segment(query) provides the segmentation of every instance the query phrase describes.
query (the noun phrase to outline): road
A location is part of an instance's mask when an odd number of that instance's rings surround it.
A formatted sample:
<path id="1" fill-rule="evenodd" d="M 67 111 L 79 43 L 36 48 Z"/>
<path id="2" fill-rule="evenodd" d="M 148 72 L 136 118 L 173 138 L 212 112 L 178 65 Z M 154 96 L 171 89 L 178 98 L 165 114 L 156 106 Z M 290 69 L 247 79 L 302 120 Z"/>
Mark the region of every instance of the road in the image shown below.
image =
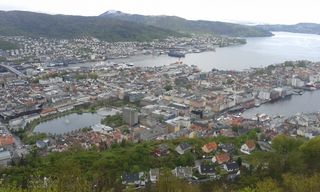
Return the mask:
<path id="1" fill-rule="evenodd" d="M 20 77 L 25 77 L 25 75 L 21 72 L 14 68 L 8 65 L 2 64 L 0 64 L 0 66 L 1 66 L 14 73 Z"/>

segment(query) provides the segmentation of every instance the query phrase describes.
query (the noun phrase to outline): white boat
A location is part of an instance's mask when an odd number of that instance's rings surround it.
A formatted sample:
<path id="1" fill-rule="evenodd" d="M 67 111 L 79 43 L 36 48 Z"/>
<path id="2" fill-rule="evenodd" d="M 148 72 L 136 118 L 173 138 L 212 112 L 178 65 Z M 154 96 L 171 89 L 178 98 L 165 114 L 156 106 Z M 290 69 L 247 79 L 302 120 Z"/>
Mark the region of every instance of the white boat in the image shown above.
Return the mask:
<path id="1" fill-rule="evenodd" d="M 132 67 L 135 65 L 132 63 L 126 63 L 127 66 Z"/>

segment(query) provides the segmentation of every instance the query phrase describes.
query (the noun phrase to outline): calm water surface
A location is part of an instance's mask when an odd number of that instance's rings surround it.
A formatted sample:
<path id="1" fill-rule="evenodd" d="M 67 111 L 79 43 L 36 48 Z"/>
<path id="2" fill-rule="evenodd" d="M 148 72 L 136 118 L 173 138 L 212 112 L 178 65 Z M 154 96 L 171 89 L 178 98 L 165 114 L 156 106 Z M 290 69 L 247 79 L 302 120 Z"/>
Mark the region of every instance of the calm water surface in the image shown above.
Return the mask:
<path id="1" fill-rule="evenodd" d="M 308 91 L 306 92 L 302 95 L 293 95 L 290 97 L 271 103 L 264 104 L 259 107 L 250 109 L 244 112 L 243 115 L 245 117 L 250 118 L 254 117 L 257 113 L 264 113 L 273 116 L 278 115 L 282 115 L 288 117 L 294 115 L 298 113 L 306 113 L 319 112 L 320 110 L 320 90 L 315 90 L 317 91 Z"/>
<path id="2" fill-rule="evenodd" d="M 181 59 L 185 63 L 191 65 L 197 65 L 202 71 L 209 71 L 213 68 L 228 70 L 239 70 L 248 69 L 252 67 L 261 67 L 273 64 L 281 63 L 288 60 L 303 60 L 320 61 L 320 35 L 315 35 L 295 33 L 279 32 L 274 32 L 274 37 L 269 37 L 247 38 L 247 44 L 237 46 L 221 48 L 217 48 L 215 52 L 207 52 L 195 54 L 187 54 L 186 57 Z M 157 66 L 170 64 L 178 61 L 178 59 L 164 55 L 160 56 L 153 56 L 137 56 L 126 59 L 119 59 L 113 61 L 124 62 L 131 62 L 138 66 Z"/>
<path id="3" fill-rule="evenodd" d="M 100 121 L 104 117 L 96 113 L 84 113 L 82 114 L 73 114 L 69 115 L 59 118 L 45 122 L 39 124 L 34 130 L 34 132 L 40 133 L 61 134 L 62 134 L 78 130 L 85 127 L 89 127 L 96 124 L 101 122 Z"/>

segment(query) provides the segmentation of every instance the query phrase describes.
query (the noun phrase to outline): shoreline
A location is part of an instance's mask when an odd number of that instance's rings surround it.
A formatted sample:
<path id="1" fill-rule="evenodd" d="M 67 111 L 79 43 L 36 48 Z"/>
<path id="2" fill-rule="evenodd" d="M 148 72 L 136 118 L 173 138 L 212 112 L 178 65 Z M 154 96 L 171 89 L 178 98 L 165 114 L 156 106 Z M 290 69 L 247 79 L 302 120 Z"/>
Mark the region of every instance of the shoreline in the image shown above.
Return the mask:
<path id="1" fill-rule="evenodd" d="M 319 88 L 314 90 L 306 90 L 303 88 L 299 89 L 303 93 L 292 93 L 290 94 L 275 100 L 267 100 L 264 102 L 259 105 L 261 106 L 255 106 L 245 109 L 244 110 L 240 112 L 242 117 L 245 119 L 251 119 L 255 117 L 255 116 L 247 117 L 243 116 L 244 113 L 250 110 L 252 110 L 256 108 L 259 108 L 267 104 L 272 105 L 270 104 L 275 105 L 279 102 L 285 101 L 286 100 L 290 100 L 292 96 L 296 96 L 298 97 L 302 96 L 308 92 L 313 92 L 320 91 L 320 89 Z M 275 116 L 283 116 L 288 118 L 295 115 L 290 115 L 278 114 L 276 115 L 268 114 L 268 112 L 263 113 L 273 118 Z M 320 111 L 320 108 L 318 111 L 308 112 L 297 112 L 300 113 L 316 113 Z M 237 114 L 237 112 L 233 112 L 235 113 L 230 113 L 233 114 Z M 258 114 L 260 113 L 255 113 Z"/>

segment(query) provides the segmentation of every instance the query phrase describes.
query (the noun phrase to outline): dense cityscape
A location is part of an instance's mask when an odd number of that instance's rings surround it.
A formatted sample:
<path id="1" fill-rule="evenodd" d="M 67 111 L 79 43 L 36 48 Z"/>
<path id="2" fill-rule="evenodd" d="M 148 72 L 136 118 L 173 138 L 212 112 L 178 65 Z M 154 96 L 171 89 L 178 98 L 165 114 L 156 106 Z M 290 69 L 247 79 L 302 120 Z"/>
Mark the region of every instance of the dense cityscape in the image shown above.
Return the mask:
<path id="1" fill-rule="evenodd" d="M 24 50 L 8 51 L 2 55 L 9 61 L 2 62 L 1 85 L 1 117 L 2 121 L 1 140 L 1 165 L 9 165 L 13 161 L 18 161 L 36 147 L 41 155 L 46 155 L 51 152 L 59 152 L 66 151 L 77 145 L 87 150 L 94 148 L 105 149 L 116 143 L 150 141 L 166 141 L 181 138 L 235 138 L 255 134 L 242 142 L 239 149 L 234 143 L 220 143 L 212 141 L 204 144 L 198 153 L 202 154 L 199 159 L 195 159 L 194 166 L 176 167 L 172 172 L 176 177 L 183 178 L 195 183 L 218 179 L 227 173 L 228 179 L 233 180 L 241 176 L 238 160 L 243 158 L 242 165 L 250 168 L 250 163 L 244 160 L 255 150 L 273 150 L 269 142 L 279 134 L 294 135 L 311 139 L 320 134 L 319 122 L 320 118 L 319 113 L 301 114 L 289 117 L 258 114 L 248 119 L 241 115 L 245 110 L 294 95 L 303 94 L 304 91 L 314 91 L 319 87 L 320 77 L 320 64 L 307 61 L 288 61 L 282 64 L 269 66 L 265 68 L 255 68 L 243 71 L 223 71 L 215 69 L 209 72 L 203 72 L 196 66 L 188 66 L 177 59 L 176 63 L 158 67 L 137 67 L 130 63 L 100 62 L 83 67 L 72 67 L 72 65 L 51 65 L 62 55 L 71 55 L 79 61 L 94 61 L 96 58 L 79 58 L 73 50 L 86 49 L 95 50 L 94 55 L 103 60 L 105 56 L 99 55 L 104 48 L 98 42 L 86 40 L 51 42 L 45 39 L 37 41 L 27 40 L 21 37 L 14 37 L 16 41 L 27 43 Z M 101 122 L 71 130 L 56 131 L 35 129 L 40 123 L 73 114 L 96 113 L 102 116 Z M 140 47 L 155 47 L 156 52 L 166 52 L 170 47 L 186 45 L 186 40 L 173 40 L 155 45 L 148 43 L 118 43 L 111 45 L 110 50 L 115 50 L 107 57 L 122 57 L 150 51 Z M 195 148 L 186 141 L 178 144 L 171 150 L 167 144 L 159 144 L 152 153 L 157 157 L 165 156 L 171 153 L 182 155 Z M 123 184 L 144 187 L 147 180 L 145 172 L 122 173 Z M 188 39 L 193 48 L 203 51 L 212 50 L 212 40 L 200 38 Z M 160 166 L 148 172 L 151 182 L 157 182 Z M 12 61 L 24 59 L 27 57 L 29 61 L 20 65 L 12 65 Z M 42 60 L 45 54 L 50 61 Z M 73 123 L 66 119 L 65 124 Z M 205 41 L 207 45 L 199 47 Z M 64 58 L 59 62 L 64 62 L 68 58 Z"/>
<path id="2" fill-rule="evenodd" d="M 212 4 L 202 1 L 184 3 L 183 8 L 174 1 L 164 5 L 165 15 L 155 15 L 164 3 L 156 0 L 152 4 L 123 0 L 124 12 L 115 10 L 98 13 L 103 3 L 93 0 L 89 3 L 71 0 L 55 3 L 70 12 L 58 11 L 52 5 L 40 12 L 31 12 L 33 6 L 40 10 L 48 4 L 30 1 L 28 6 L 19 1 L 17 10 L 12 9 L 17 6 L 8 2 L 0 5 L 0 24 L 0 192 L 11 192 L 191 192 L 320 192 L 320 105 L 318 101 L 320 97 L 320 24 L 310 22 L 319 20 L 306 17 L 307 13 L 296 15 L 297 11 L 290 17 L 291 9 L 272 9 L 266 4 L 247 19 L 244 13 L 253 13 L 254 2 L 234 4 L 235 9 L 228 3 L 216 2 Z M 302 10 L 304 6 L 292 2 L 292 10 Z M 118 8 L 114 2 L 107 8 Z M 144 14 L 132 14 L 133 10 L 139 11 Z M 72 12 L 79 9 L 87 14 Z M 208 12 L 205 6 L 215 9 Z M 71 1 L 75 7 L 69 8 Z"/>

